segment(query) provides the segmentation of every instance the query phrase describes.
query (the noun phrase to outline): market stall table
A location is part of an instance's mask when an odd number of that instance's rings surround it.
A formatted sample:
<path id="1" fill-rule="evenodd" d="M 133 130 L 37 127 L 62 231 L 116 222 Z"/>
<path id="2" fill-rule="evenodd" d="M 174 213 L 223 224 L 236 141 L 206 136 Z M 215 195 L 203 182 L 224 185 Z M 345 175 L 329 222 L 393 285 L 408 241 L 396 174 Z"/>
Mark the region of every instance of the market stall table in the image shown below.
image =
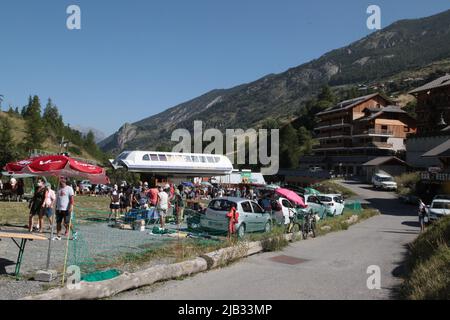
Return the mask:
<path id="1" fill-rule="evenodd" d="M 48 238 L 40 235 L 33 234 L 28 232 L 10 231 L 0 231 L 0 239 L 11 239 L 19 249 L 19 252 L 16 264 L 15 271 L 15 275 L 17 280 L 19 279 L 20 269 L 25 248 L 27 241 L 39 240 L 40 241 L 48 241 Z M 15 240 L 20 238 L 20 244 Z"/>

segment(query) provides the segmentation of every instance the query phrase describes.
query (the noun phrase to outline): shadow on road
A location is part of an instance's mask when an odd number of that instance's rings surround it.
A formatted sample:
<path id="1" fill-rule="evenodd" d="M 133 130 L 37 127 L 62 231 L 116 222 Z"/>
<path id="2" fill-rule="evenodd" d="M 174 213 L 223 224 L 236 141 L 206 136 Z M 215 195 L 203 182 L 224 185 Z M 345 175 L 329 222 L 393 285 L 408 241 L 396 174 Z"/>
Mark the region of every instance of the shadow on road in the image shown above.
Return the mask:
<path id="1" fill-rule="evenodd" d="M 414 227 L 420 228 L 420 225 L 418 221 L 406 221 L 402 222 L 402 225 L 413 227 Z"/>
<path id="2" fill-rule="evenodd" d="M 1 258 L 0 259 L 0 275 L 8 275 L 7 270 L 6 272 L 6 267 L 9 266 L 17 264 L 13 261 L 7 259 Z"/>
<path id="3" fill-rule="evenodd" d="M 417 216 L 417 210 L 413 207 L 406 205 L 401 202 L 396 198 L 392 199 L 380 198 L 373 198 L 369 199 L 366 199 L 373 207 L 381 211 L 382 215 L 405 216 Z"/>
<path id="4" fill-rule="evenodd" d="M 394 268 L 391 273 L 392 275 L 393 276 L 402 280 L 405 280 L 406 277 L 408 272 L 406 264 L 410 250 L 410 248 L 411 244 L 405 244 L 404 246 L 403 244 L 404 251 L 402 259 L 396 263 L 397 267 Z M 406 298 L 404 296 L 402 293 L 402 284 L 400 284 L 396 286 L 391 288 L 390 297 L 392 299 L 398 300 L 402 300 Z"/>
<path id="5" fill-rule="evenodd" d="M 385 233 L 402 234 L 410 234 L 419 235 L 419 232 L 413 231 L 394 231 L 382 230 L 384 231 L 379 231 Z"/>

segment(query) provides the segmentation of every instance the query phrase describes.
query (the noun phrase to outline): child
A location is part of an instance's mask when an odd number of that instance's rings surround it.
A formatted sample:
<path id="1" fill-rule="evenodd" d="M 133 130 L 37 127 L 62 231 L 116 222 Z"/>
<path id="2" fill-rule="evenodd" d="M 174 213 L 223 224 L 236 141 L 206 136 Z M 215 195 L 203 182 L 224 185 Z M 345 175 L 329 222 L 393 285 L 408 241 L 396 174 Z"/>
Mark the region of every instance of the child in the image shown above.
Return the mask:
<path id="1" fill-rule="evenodd" d="M 232 204 L 231 207 L 230 211 L 227 214 L 227 218 L 229 219 L 228 234 L 228 239 L 230 239 L 232 235 L 236 233 L 236 229 L 235 226 L 238 222 L 239 216 L 239 214 L 236 209 L 236 204 Z"/>

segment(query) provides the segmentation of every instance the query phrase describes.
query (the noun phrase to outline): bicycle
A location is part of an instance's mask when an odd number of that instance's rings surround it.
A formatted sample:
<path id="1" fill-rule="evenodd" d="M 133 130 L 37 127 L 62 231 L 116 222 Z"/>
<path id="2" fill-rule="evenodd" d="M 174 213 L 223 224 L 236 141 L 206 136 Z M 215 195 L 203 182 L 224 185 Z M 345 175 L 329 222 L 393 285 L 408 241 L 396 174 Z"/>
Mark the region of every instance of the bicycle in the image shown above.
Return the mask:
<path id="1" fill-rule="evenodd" d="M 290 221 L 289 224 L 286 225 L 286 233 L 290 234 L 291 233 L 295 233 L 293 234 L 299 233 L 302 229 L 302 223 L 300 218 L 299 220 L 299 214 L 295 212 L 292 212 L 290 218 L 289 216 Z"/>
<path id="2" fill-rule="evenodd" d="M 305 214 L 304 217 L 302 225 L 302 236 L 305 241 L 312 232 L 312 237 L 315 238 L 316 236 L 316 218 L 314 213 L 311 209 L 311 211 Z"/>

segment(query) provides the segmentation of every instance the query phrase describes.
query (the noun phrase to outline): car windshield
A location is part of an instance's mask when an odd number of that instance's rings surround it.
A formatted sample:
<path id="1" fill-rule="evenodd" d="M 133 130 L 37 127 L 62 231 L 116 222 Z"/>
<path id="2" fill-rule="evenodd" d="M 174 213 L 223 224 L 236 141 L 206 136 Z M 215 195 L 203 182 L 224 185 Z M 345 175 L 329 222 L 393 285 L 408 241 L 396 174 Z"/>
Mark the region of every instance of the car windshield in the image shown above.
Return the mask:
<path id="1" fill-rule="evenodd" d="M 435 209 L 450 209 L 450 202 L 446 202 L 436 201 L 434 203 L 433 201 L 432 208 Z"/>
<path id="2" fill-rule="evenodd" d="M 211 201 L 208 207 L 209 208 L 216 211 L 228 211 L 230 210 L 232 205 L 235 205 L 237 208 L 237 204 L 234 202 L 223 199 L 219 199 Z"/>
<path id="3" fill-rule="evenodd" d="M 127 158 L 127 156 L 131 153 L 129 152 L 124 152 L 120 154 L 117 159 L 119 160 L 123 160 Z"/>
<path id="4" fill-rule="evenodd" d="M 325 196 L 320 196 L 318 197 L 320 201 L 325 202 L 331 202 L 333 201 L 331 197 Z"/>
<path id="5" fill-rule="evenodd" d="M 382 182 L 392 182 L 394 181 L 392 177 L 381 177 L 378 179 Z"/>

